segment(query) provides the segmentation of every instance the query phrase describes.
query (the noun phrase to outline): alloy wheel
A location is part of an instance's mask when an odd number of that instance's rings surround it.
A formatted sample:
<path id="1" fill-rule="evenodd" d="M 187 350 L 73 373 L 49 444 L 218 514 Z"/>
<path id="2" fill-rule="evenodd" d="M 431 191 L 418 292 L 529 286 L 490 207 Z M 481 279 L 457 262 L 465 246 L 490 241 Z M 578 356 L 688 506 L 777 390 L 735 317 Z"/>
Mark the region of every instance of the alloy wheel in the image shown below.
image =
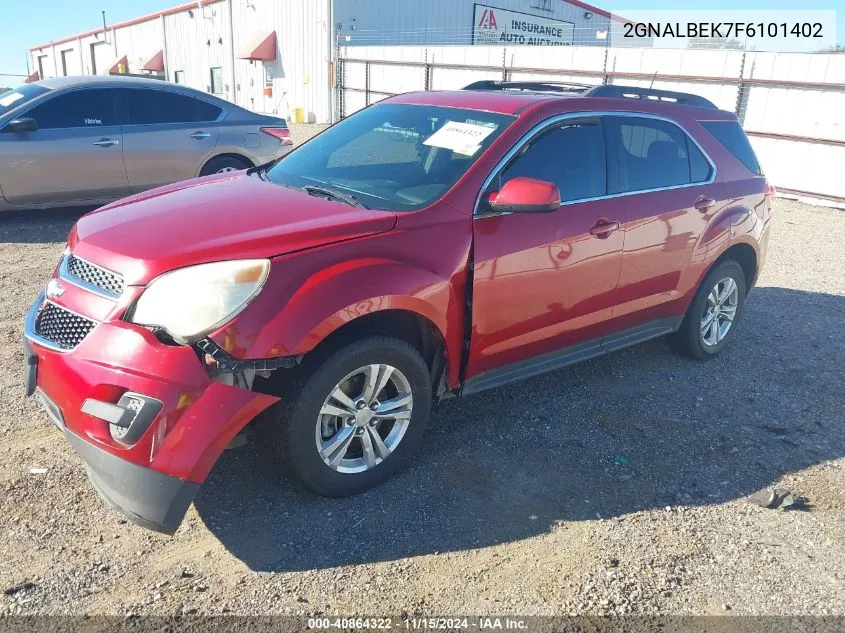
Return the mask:
<path id="1" fill-rule="evenodd" d="M 713 347 L 717 345 L 726 337 L 732 326 L 737 314 L 739 296 L 738 287 L 733 278 L 727 277 L 717 282 L 708 295 L 701 320 L 700 329 L 703 344 L 707 347 Z"/>
<path id="2" fill-rule="evenodd" d="M 339 473 L 359 473 L 372 469 L 384 461 L 394 452 L 404 436 L 410 423 L 413 407 L 413 397 L 409 381 L 401 371 L 391 365 L 373 364 L 359 368 L 345 376 L 334 388 L 323 403 L 316 421 L 315 436 L 317 450 L 324 463 Z"/>

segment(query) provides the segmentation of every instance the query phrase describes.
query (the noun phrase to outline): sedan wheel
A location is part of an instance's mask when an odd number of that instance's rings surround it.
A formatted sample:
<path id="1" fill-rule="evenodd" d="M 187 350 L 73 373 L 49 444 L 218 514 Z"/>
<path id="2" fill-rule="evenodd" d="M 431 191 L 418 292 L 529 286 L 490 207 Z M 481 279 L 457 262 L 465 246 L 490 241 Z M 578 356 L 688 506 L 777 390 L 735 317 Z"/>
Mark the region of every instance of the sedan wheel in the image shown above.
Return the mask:
<path id="1" fill-rule="evenodd" d="M 227 166 L 219 169 L 214 173 L 226 173 L 231 172 L 238 171 L 235 167 L 231 166 Z"/>
<path id="2" fill-rule="evenodd" d="M 325 464 L 339 473 L 360 473 L 374 468 L 386 460 L 396 449 L 407 431 L 413 411 L 413 396 L 409 381 L 401 371 L 389 364 L 372 364 L 359 368 L 345 376 L 334 388 L 323 403 L 316 421 L 315 436 L 317 450 Z"/>
<path id="3" fill-rule="evenodd" d="M 717 345 L 726 337 L 732 326 L 737 314 L 739 298 L 738 287 L 735 281 L 730 277 L 726 277 L 717 282 L 708 295 L 705 304 L 700 326 L 700 330 L 703 344 L 708 347 L 713 347 Z"/>

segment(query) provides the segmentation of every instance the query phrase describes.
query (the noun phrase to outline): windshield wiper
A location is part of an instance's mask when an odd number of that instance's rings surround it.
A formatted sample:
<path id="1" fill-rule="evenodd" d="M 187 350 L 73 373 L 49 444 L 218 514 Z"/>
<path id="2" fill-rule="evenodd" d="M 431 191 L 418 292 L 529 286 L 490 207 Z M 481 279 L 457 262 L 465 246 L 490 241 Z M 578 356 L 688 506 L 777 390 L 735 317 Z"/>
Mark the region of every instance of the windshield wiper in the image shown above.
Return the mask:
<path id="1" fill-rule="evenodd" d="M 354 207 L 366 208 L 359 200 L 350 194 L 344 193 L 329 187 L 314 185 L 306 185 L 301 188 L 310 195 L 322 196 L 342 202 Z"/>

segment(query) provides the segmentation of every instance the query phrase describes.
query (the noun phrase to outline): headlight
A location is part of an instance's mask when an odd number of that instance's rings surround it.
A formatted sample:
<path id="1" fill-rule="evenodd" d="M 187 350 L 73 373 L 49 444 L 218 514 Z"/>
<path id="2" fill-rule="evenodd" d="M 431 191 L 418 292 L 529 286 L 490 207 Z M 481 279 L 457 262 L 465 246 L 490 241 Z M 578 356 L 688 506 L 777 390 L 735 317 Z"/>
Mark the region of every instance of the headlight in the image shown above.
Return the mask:
<path id="1" fill-rule="evenodd" d="M 193 266 L 166 273 L 152 281 L 138 300 L 130 317 L 131 322 L 142 325 L 162 327 L 176 339 L 186 341 L 198 338 L 231 320 L 256 296 L 265 282 L 269 272 L 270 261 L 262 259 L 215 262 Z"/>

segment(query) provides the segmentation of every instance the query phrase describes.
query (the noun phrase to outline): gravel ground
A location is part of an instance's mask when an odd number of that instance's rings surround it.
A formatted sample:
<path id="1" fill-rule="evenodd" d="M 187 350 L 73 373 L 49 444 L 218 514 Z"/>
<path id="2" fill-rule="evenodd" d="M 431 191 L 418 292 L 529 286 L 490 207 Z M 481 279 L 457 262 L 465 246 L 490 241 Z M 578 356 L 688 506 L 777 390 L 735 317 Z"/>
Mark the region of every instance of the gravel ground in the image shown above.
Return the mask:
<path id="1" fill-rule="evenodd" d="M 712 362 L 700 363 L 677 357 L 662 339 L 544 376 L 438 406 L 416 464 L 380 488 L 349 499 L 321 499 L 268 472 L 250 445 L 225 452 L 175 537 L 169 538 L 140 529 L 105 507 L 87 481 L 78 458 L 33 401 L 22 396 L 20 339 L 22 316 L 56 262 L 78 210 L 0 216 L 0 335 L 7 344 L 0 351 L 0 590 L 0 613 L 105 614 L 440 614 L 845 614 L 845 400 L 841 386 L 845 346 L 839 327 L 845 308 L 845 212 L 780 200 L 769 257 L 758 287 L 752 291 L 736 345 Z M 808 511 L 774 511 L 749 504 L 746 496 L 770 485 L 792 490 L 810 499 Z"/>

